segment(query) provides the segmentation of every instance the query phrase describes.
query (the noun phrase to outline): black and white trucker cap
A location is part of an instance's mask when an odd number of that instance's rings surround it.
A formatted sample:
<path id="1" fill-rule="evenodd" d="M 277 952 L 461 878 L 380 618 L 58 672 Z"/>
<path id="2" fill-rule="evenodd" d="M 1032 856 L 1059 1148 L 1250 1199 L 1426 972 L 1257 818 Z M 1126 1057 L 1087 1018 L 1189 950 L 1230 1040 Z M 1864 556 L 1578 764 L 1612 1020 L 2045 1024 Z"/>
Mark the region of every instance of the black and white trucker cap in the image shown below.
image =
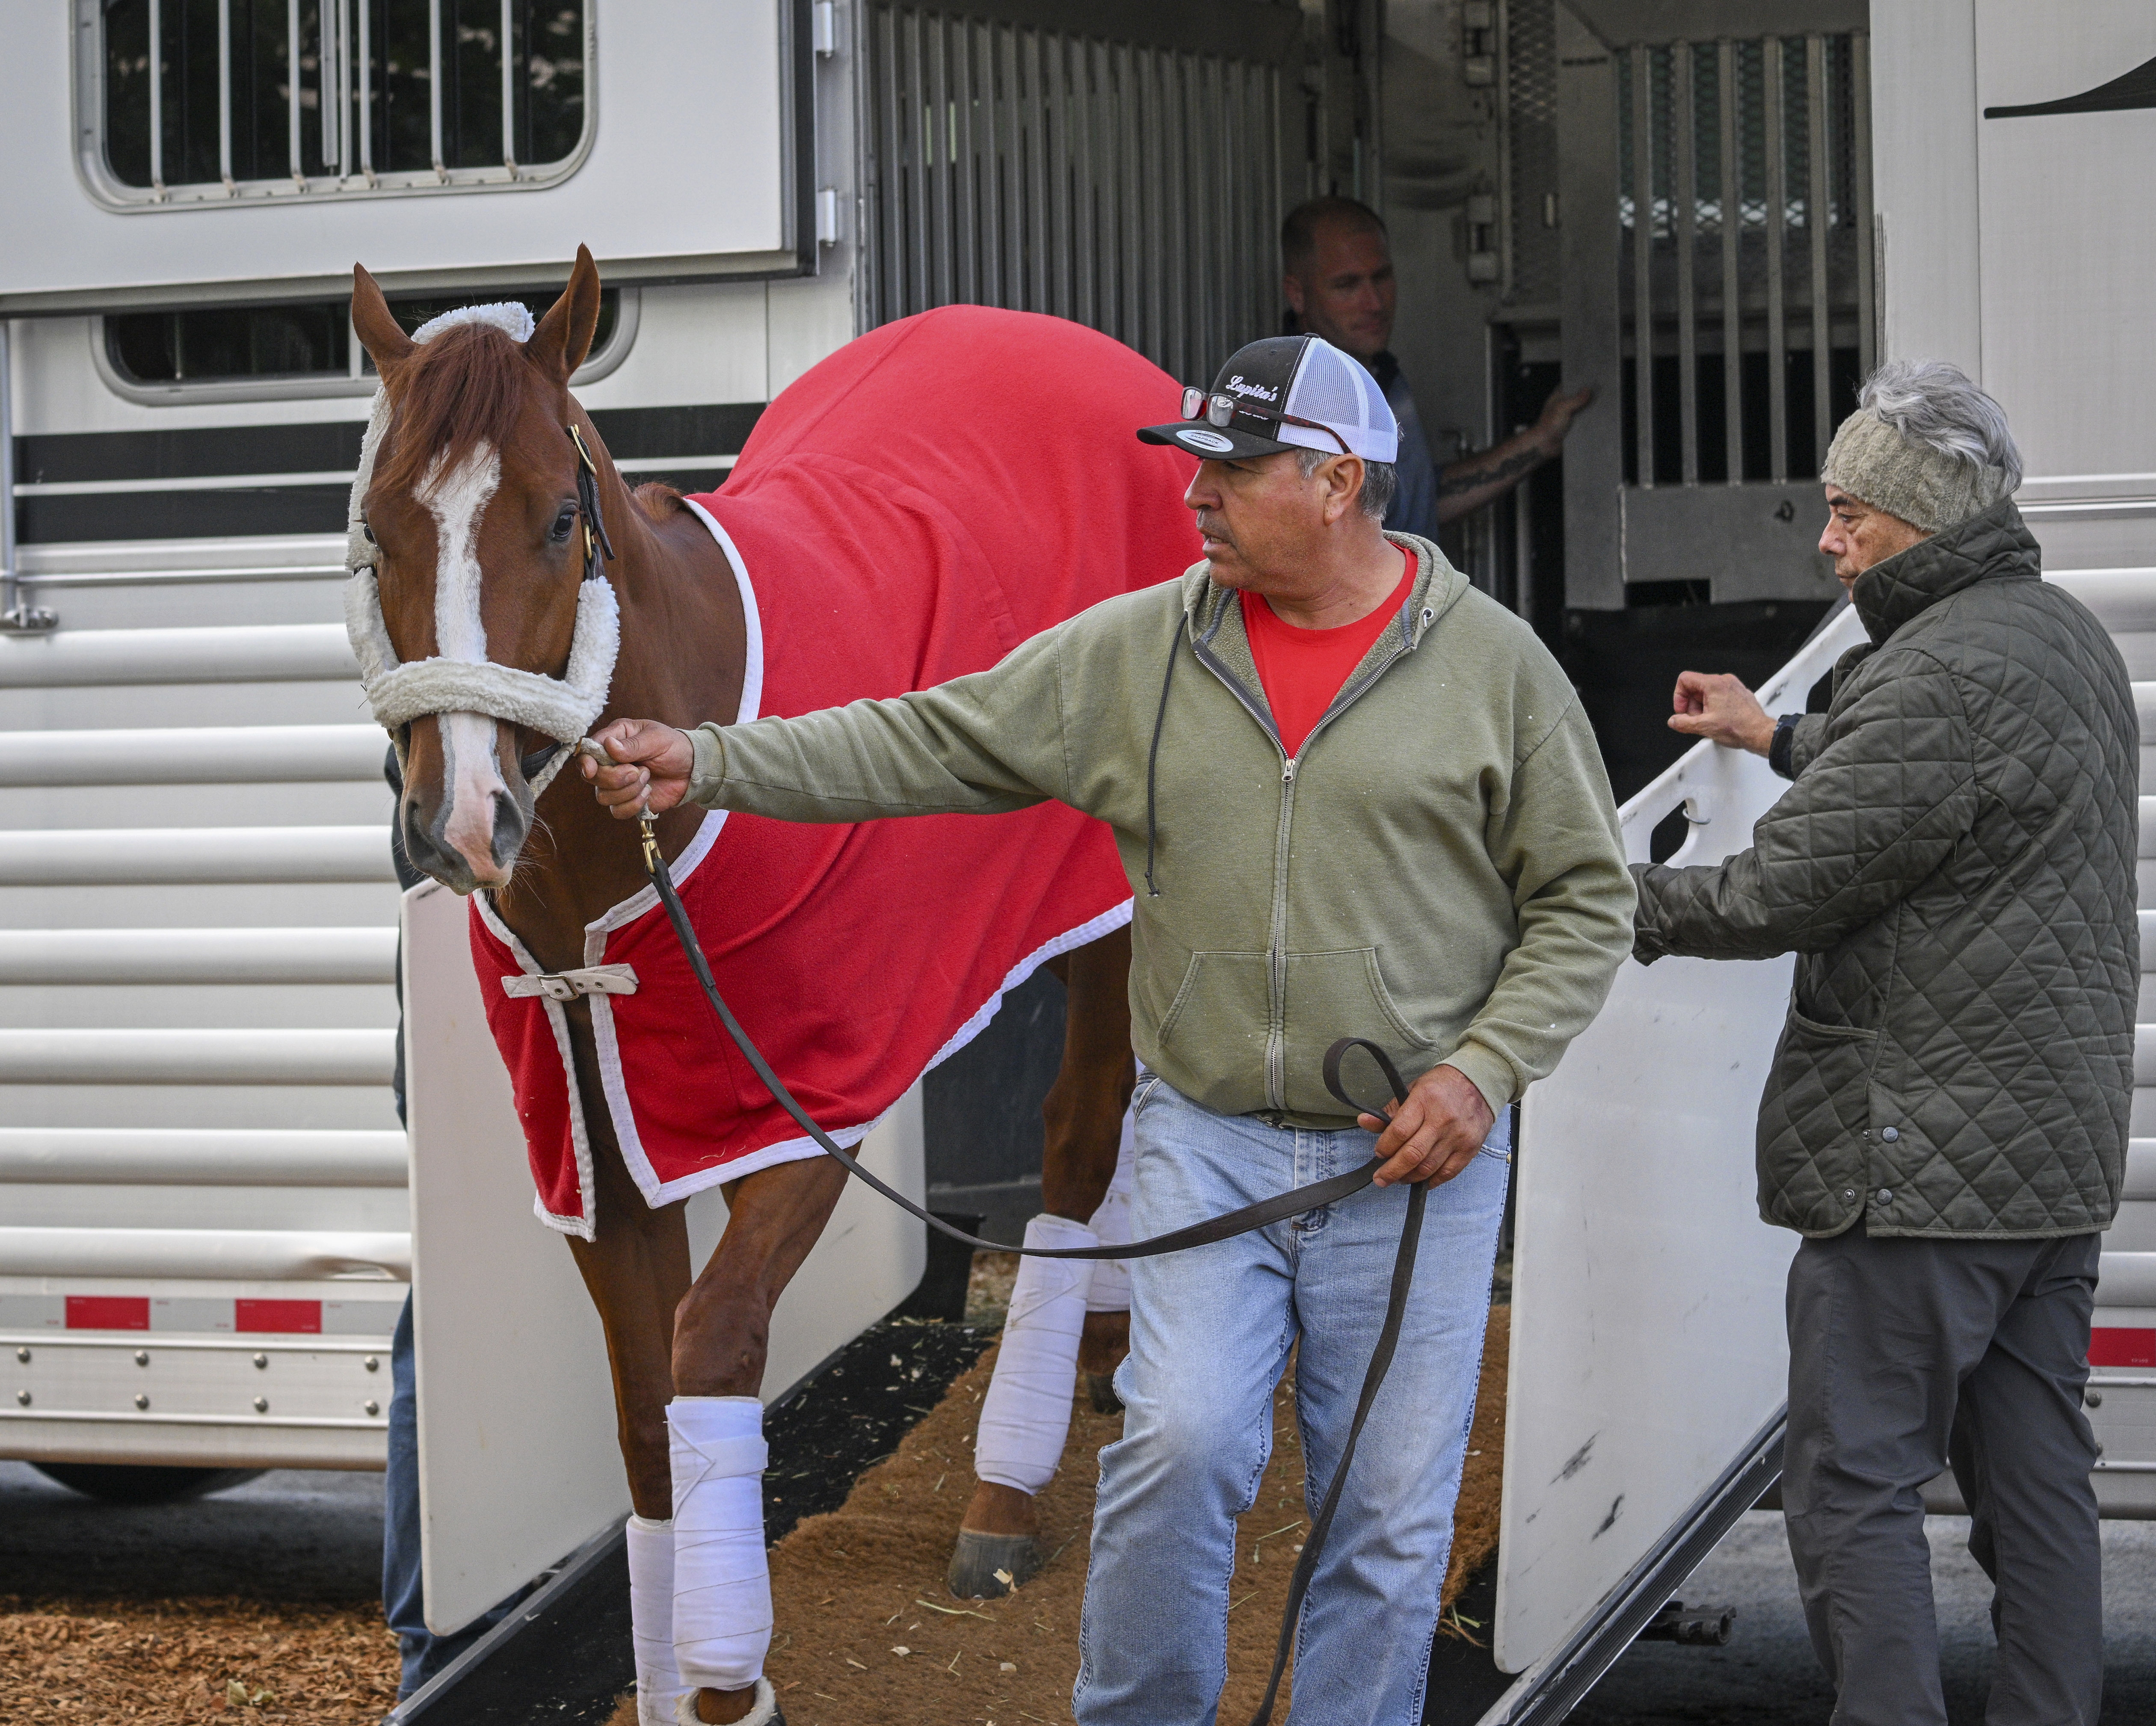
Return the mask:
<path id="1" fill-rule="evenodd" d="M 1183 420 L 1142 429 L 1137 434 L 1142 440 L 1178 448 L 1203 458 L 1237 460 L 1307 447 L 1330 454 L 1353 453 L 1370 462 L 1392 464 L 1398 458 L 1398 424 L 1377 383 L 1367 369 L 1345 352 L 1312 334 L 1262 339 L 1240 347 L 1222 368 L 1210 392 L 1185 390 Z"/>

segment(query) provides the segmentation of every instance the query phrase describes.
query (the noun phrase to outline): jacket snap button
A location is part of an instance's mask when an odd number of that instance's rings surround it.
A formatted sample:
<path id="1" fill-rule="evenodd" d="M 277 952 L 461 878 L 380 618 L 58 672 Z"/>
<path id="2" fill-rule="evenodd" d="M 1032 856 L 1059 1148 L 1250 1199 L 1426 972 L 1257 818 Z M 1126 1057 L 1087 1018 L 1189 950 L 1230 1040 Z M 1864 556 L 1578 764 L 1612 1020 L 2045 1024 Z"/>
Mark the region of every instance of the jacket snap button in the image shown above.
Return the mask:
<path id="1" fill-rule="evenodd" d="M 1889 1126 L 1881 1130 L 1881 1138 L 1887 1143 L 1895 1143 L 1898 1141 L 1900 1135 L 1897 1128 Z"/>
<path id="2" fill-rule="evenodd" d="M 1876 1194 L 1877 1200 L 1881 1205 L 1891 1204 L 1893 1195 L 1891 1189 L 1881 1189 Z"/>
<path id="3" fill-rule="evenodd" d="M 1857 1196 L 1856 1189 L 1845 1189 L 1842 1196 L 1845 1202 L 1854 1202 Z"/>

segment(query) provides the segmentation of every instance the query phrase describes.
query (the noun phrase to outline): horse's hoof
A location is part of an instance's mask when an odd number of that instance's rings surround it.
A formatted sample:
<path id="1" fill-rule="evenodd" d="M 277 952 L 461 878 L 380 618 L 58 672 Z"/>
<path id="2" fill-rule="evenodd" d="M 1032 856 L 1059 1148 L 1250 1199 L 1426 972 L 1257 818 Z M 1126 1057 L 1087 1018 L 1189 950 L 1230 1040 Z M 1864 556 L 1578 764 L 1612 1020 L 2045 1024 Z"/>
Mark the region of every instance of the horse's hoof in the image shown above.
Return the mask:
<path id="1" fill-rule="evenodd" d="M 947 1585 L 952 1596 L 962 1599 L 991 1599 L 1003 1596 L 1032 1577 L 1039 1570 L 1041 1560 L 1038 1541 L 1029 1535 L 999 1535 L 980 1533 L 961 1528 L 947 1574 Z"/>
<path id="2" fill-rule="evenodd" d="M 1085 1377 L 1093 1410 L 1096 1414 L 1112 1415 L 1123 1412 L 1123 1405 L 1113 1386 L 1113 1374 L 1087 1372 Z"/>
<path id="3" fill-rule="evenodd" d="M 785 1726 L 774 1689 L 767 1679 L 760 1677 L 756 1682 L 755 1703 L 747 1714 L 742 1717 L 737 1726 Z M 704 1726 L 696 1709 L 698 1691 L 692 1689 L 681 1694 L 675 1702 L 675 1718 L 678 1726 Z"/>

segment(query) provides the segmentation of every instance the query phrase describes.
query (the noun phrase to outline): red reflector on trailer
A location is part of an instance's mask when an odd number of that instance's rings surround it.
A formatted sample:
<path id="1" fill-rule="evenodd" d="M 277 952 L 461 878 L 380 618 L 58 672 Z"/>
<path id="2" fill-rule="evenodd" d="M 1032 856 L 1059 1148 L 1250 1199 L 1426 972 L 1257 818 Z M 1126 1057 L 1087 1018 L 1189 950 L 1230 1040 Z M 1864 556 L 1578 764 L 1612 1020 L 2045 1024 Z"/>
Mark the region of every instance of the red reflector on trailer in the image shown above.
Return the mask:
<path id="1" fill-rule="evenodd" d="M 234 1329 L 240 1333 L 274 1333 L 319 1334 L 322 1330 L 321 1301 L 254 1299 L 242 1299 L 234 1301 Z"/>
<path id="2" fill-rule="evenodd" d="M 65 1297 L 65 1326 L 69 1329 L 148 1330 L 150 1327 L 150 1304 L 147 1297 L 105 1297 L 70 1295 Z"/>
<path id="3" fill-rule="evenodd" d="M 2098 1327 L 2092 1329 L 2087 1359 L 2092 1367 L 2156 1367 L 2156 1328 Z"/>

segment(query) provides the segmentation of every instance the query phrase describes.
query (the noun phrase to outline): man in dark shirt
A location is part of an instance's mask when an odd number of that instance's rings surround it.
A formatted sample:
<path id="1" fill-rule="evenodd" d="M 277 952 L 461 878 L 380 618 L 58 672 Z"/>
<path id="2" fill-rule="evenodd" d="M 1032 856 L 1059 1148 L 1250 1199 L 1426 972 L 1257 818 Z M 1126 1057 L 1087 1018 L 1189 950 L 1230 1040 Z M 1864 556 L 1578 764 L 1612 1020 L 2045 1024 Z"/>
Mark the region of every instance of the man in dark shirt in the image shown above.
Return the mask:
<path id="1" fill-rule="evenodd" d="M 1438 469 L 1424 434 L 1411 392 L 1389 347 L 1394 323 L 1397 290 L 1387 231 L 1377 213 L 1351 198 L 1323 197 L 1304 203 L 1288 215 L 1282 228 L 1283 287 L 1291 311 L 1291 329 L 1319 335 L 1361 361 L 1378 380 L 1399 424 L 1398 488 L 1384 521 L 1386 528 L 1435 539 L 1438 527 L 1503 496 L 1534 469 L 1558 455 L 1573 418 L 1593 400 L 1593 388 L 1553 395 L 1534 426 L 1491 448 Z"/>

